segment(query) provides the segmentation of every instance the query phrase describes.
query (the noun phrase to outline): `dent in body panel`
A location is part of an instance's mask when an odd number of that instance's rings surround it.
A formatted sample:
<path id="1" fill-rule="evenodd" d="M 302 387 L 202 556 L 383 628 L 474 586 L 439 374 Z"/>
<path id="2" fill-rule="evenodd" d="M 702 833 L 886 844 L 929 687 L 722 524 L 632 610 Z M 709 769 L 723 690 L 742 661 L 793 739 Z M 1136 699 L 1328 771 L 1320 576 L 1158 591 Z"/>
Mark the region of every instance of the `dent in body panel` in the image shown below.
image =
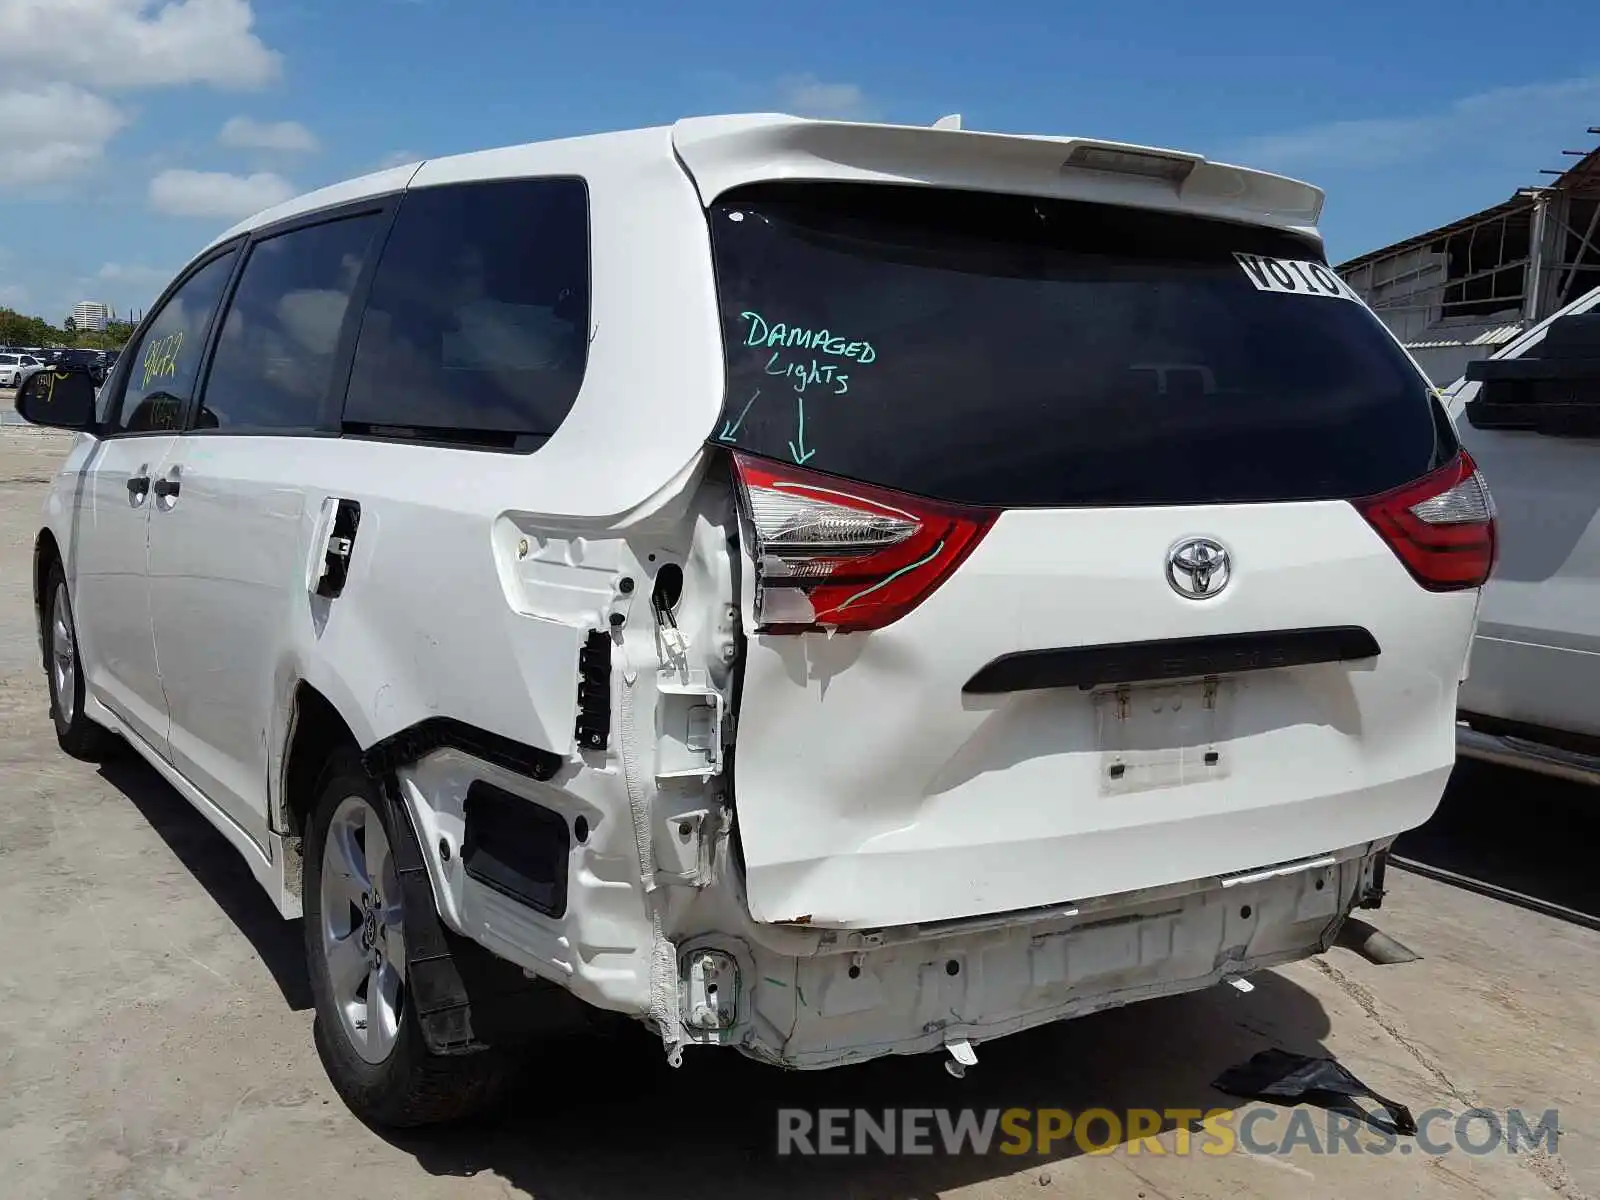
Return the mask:
<path id="1" fill-rule="evenodd" d="M 689 533 L 684 523 L 701 476 L 698 458 L 667 481 L 638 511 L 600 520 L 529 513 L 493 503 L 515 492 L 513 467 L 531 469 L 537 460 L 376 443 L 312 442 L 301 469 L 325 480 L 306 494 L 308 556 L 315 557 L 317 517 L 330 497 L 360 502 L 362 517 L 343 594 L 331 601 L 308 595 L 308 612 L 295 633 L 302 676 L 341 712 L 363 749 L 432 716 L 444 716 L 564 757 L 575 755 L 578 653 L 591 631 L 649 619 L 651 582 L 660 565 L 682 559 Z M 480 468 L 475 488 L 423 502 L 405 484 L 433 468 Z M 316 567 L 308 560 L 303 568 L 308 585 Z"/>
<path id="2" fill-rule="evenodd" d="M 564 756 L 572 747 L 577 653 L 583 630 L 509 609 L 505 602 L 491 545 L 492 515 L 471 510 L 424 506 L 386 491 L 345 486 L 332 494 L 361 503 L 363 519 L 355 540 L 351 574 L 341 596 L 326 605 L 326 617 L 308 650 L 343 681 L 341 691 L 359 705 L 360 719 L 349 722 L 364 747 L 436 714 L 450 717 Z"/>
<path id="3" fill-rule="evenodd" d="M 1274 567 L 1241 579 L 1214 609 L 1185 605 L 1159 579 L 1161 556 L 1176 535 L 1168 512 L 1117 511 L 1112 534 L 1107 514 L 1007 513 L 961 570 L 900 622 L 867 635 L 752 636 L 745 669 L 735 781 L 752 910 L 759 919 L 867 927 L 1021 909 L 1284 859 L 1412 827 L 1434 809 L 1452 761 L 1456 682 L 1472 621 L 1474 596 L 1423 593 L 1347 505 L 1319 504 L 1280 514 L 1242 506 L 1210 515 Z M 1217 697 L 1225 709 L 1204 723 L 1164 718 L 1113 738 L 1098 724 L 1092 697 L 1075 689 L 1041 690 L 997 698 L 962 695 L 964 681 L 999 654 L 1027 648 L 1094 644 L 1255 628 L 1305 628 L 1355 621 L 1380 642 L 1406 651 L 1370 661 L 1249 672 Z M 1126 772 L 1108 783 L 1107 768 L 1121 762 Z"/>

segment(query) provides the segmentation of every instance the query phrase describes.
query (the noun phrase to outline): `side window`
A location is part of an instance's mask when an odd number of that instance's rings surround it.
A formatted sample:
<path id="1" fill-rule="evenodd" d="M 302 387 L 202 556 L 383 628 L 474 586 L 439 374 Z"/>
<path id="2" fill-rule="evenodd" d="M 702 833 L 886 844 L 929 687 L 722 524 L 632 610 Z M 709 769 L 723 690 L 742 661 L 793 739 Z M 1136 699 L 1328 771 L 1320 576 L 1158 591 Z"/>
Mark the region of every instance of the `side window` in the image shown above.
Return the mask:
<path id="1" fill-rule="evenodd" d="M 148 432 L 177 429 L 185 405 L 192 395 L 210 321 L 230 277 L 237 251 L 222 255 L 199 269 L 166 301 L 137 342 L 129 345 L 122 356 L 130 361 L 125 374 L 126 386 L 113 432 Z"/>
<path id="2" fill-rule="evenodd" d="M 360 333 L 343 417 L 346 429 L 435 436 L 491 446 L 526 446 L 552 434 L 573 406 L 585 371 L 589 320 L 589 232 L 587 188 L 579 178 L 545 178 L 443 186 L 408 192 L 377 266 Z"/>
<path id="3" fill-rule="evenodd" d="M 383 222 L 378 213 L 333 220 L 274 236 L 253 244 L 223 320 L 196 423 L 199 428 L 242 429 L 265 431 L 306 431 L 321 427 L 335 367 L 335 355 L 352 292 Z"/>

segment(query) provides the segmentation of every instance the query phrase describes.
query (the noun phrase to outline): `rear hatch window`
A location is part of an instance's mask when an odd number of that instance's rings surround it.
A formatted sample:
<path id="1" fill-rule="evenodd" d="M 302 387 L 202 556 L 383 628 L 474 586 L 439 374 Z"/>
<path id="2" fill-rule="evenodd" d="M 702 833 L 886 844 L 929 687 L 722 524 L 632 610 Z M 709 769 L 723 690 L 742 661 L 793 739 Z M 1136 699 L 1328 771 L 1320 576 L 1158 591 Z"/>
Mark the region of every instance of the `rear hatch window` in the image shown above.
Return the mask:
<path id="1" fill-rule="evenodd" d="M 1332 274 L 1315 244 L 1285 233 L 1213 220 L 1086 203 L 892 185 L 776 182 L 732 191 L 712 205 L 710 221 L 727 359 L 728 392 L 715 441 L 741 450 L 901 491 L 960 503 L 1013 508 L 1207 504 L 1351 498 L 1384 491 L 1436 468 L 1456 452 L 1455 439 L 1425 380 L 1375 318 Z"/>

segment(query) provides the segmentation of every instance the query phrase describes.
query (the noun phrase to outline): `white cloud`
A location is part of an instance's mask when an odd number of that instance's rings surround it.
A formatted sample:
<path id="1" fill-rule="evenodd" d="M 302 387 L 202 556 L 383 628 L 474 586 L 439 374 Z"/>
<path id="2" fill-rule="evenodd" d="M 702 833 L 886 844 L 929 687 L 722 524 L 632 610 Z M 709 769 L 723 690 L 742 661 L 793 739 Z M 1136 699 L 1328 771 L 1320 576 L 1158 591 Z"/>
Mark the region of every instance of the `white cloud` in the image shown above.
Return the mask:
<path id="1" fill-rule="evenodd" d="M 112 138 L 128 124 L 128 114 L 101 94 L 115 89 L 205 84 L 226 88 L 260 87 L 278 77 L 282 60 L 254 34 L 251 0 L 0 0 L 0 188 L 49 184 L 85 174 L 99 162 Z M 274 125 L 268 130 L 281 141 L 292 132 Z"/>
<path id="2" fill-rule="evenodd" d="M 1600 108 L 1600 75 L 1546 83 L 1498 88 L 1462 97 L 1434 112 L 1329 122 L 1285 133 L 1249 138 L 1227 148 L 1227 158 L 1282 170 L 1384 169 L 1424 159 L 1526 152 L 1528 148 L 1579 135 Z"/>
<path id="3" fill-rule="evenodd" d="M 105 262 L 96 273 L 94 278 L 105 283 L 128 288 L 159 288 L 169 280 L 172 274 L 170 270 L 138 264 Z"/>
<path id="4" fill-rule="evenodd" d="M 850 83 L 825 82 L 810 74 L 782 78 L 778 84 L 779 97 L 786 110 L 800 116 L 854 120 L 865 120 L 874 117 L 875 111 L 860 86 Z"/>
<path id="5" fill-rule="evenodd" d="M 0 67 L 9 78 L 47 79 L 85 84 L 103 90 L 205 83 L 228 89 L 255 89 L 279 78 L 282 57 L 265 45 L 253 31 L 254 15 L 250 0 L 0 0 Z"/>
<path id="6" fill-rule="evenodd" d="M 414 151 L 408 150 L 399 150 L 386 155 L 371 169 L 375 171 L 385 170 L 422 161 L 425 156 Z"/>
<path id="7" fill-rule="evenodd" d="M 305 153 L 316 152 L 319 148 L 319 142 L 315 135 L 302 124 L 293 121 L 261 122 L 248 117 L 240 116 L 229 119 L 219 132 L 218 141 L 221 145 L 233 148 Z"/>
<path id="8" fill-rule="evenodd" d="M 290 182 L 275 173 L 261 172 L 245 176 L 226 173 L 174 169 L 161 172 L 150 181 L 148 196 L 153 209 L 170 215 L 237 219 L 246 217 L 291 198 L 297 191 Z"/>
<path id="9" fill-rule="evenodd" d="M 121 111 L 105 99 L 62 81 L 30 88 L 0 92 L 0 184 L 13 186 L 51 183 L 81 174 L 97 163 L 110 139 L 127 123 Z"/>
<path id="10" fill-rule="evenodd" d="M 66 281 L 56 276 L 53 280 L 59 291 L 71 292 L 70 298 L 63 297 L 60 307 L 85 298 L 101 300 L 109 304 L 115 314 L 124 315 L 133 310 L 146 308 L 163 291 L 175 272 L 138 263 L 105 262 L 93 274 Z"/>

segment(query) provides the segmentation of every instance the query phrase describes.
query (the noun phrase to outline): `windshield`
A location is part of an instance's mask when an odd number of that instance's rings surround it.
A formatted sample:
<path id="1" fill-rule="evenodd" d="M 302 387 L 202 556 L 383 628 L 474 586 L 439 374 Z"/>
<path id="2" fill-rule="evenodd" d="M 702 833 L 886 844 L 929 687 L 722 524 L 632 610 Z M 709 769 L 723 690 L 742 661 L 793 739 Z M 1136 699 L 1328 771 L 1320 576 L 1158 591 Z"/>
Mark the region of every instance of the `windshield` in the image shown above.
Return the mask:
<path id="1" fill-rule="evenodd" d="M 1376 319 L 1328 269 L 1317 245 L 1287 234 L 1212 220 L 1101 205 L 902 186 L 782 183 L 745 188 L 714 203 L 710 217 L 727 361 L 728 390 L 717 442 L 815 469 L 945 500 L 1010 507 L 1248 502 L 1352 497 L 1376 493 L 1421 475 L 1455 451 L 1454 438 L 1424 379 Z"/>

